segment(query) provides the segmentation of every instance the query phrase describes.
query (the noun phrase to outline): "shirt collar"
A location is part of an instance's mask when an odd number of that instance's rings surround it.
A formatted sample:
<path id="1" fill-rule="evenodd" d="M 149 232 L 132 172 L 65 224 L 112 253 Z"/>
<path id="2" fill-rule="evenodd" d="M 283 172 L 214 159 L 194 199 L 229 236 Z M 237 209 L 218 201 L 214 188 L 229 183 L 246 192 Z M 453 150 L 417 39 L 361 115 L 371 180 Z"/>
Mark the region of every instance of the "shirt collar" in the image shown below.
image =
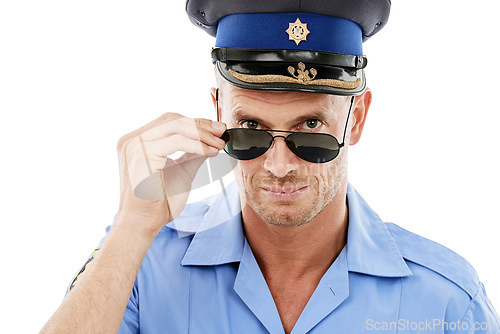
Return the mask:
<path id="1" fill-rule="evenodd" d="M 231 184 L 224 188 L 221 194 L 209 198 L 200 202 L 194 203 L 186 207 L 182 214 L 166 226 L 177 230 L 180 237 L 194 234 L 193 238 L 181 262 L 182 265 L 217 265 L 234 262 L 239 262 L 242 257 L 245 239 L 242 223 L 239 191 L 236 182 L 232 182 Z"/>
<path id="2" fill-rule="evenodd" d="M 241 261 L 245 243 L 245 237 L 241 221 L 241 208 L 239 192 L 236 182 L 232 182 L 221 194 L 211 197 L 206 200 L 188 205 L 181 215 L 166 226 L 176 229 L 181 237 L 194 234 L 193 239 L 181 263 L 183 265 L 216 265 Z M 348 183 L 347 194 L 347 200 L 349 211 L 348 237 L 346 249 L 347 267 L 349 271 L 384 277 L 401 277 L 411 275 L 411 271 L 406 264 L 392 236 L 385 225 L 379 217 L 368 205 L 352 186 Z"/>
<path id="3" fill-rule="evenodd" d="M 412 274 L 393 238 L 386 226 L 380 218 L 369 206 L 354 188 L 348 183 L 347 192 L 347 198 L 349 217 L 349 221 L 347 243 L 347 256 L 348 270 L 365 274 L 386 277 L 401 277 L 408 276 Z"/>

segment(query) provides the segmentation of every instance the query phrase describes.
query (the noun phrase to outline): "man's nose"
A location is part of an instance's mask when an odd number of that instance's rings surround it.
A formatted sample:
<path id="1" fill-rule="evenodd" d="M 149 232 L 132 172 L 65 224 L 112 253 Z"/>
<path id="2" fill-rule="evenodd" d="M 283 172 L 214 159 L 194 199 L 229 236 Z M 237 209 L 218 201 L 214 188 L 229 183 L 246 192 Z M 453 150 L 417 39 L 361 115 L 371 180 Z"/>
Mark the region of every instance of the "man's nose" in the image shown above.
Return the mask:
<path id="1" fill-rule="evenodd" d="M 280 136 L 276 136 L 273 143 L 265 155 L 264 168 L 271 172 L 275 176 L 280 178 L 285 176 L 292 171 L 296 170 L 300 164 L 300 160 L 287 146 L 284 138 Z"/>

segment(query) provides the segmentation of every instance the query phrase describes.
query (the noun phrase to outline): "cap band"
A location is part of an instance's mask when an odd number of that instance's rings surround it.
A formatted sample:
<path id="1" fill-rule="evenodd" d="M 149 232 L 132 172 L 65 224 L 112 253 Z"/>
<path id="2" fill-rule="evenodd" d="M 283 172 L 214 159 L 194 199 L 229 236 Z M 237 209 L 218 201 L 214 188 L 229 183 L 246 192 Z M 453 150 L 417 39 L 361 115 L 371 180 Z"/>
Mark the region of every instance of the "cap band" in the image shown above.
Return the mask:
<path id="1" fill-rule="evenodd" d="M 362 55 L 362 31 L 360 26 L 352 21 L 340 18 L 315 14 L 299 13 L 258 13 L 254 14 L 234 14 L 223 17 L 219 21 L 216 38 L 216 46 L 221 47 L 243 49 L 275 49 L 319 51 L 352 55 Z M 305 38 L 297 44 L 294 40 L 290 40 L 287 30 L 297 19 L 298 17 L 302 24 L 307 24 L 308 33 Z"/>
<path id="2" fill-rule="evenodd" d="M 260 50 L 249 49 L 213 48 L 211 54 L 213 59 L 225 62 L 227 61 L 244 62 L 289 62 L 293 63 L 302 62 L 306 62 L 310 64 L 318 64 L 323 65 L 338 66 L 346 68 L 354 68 L 361 69 L 365 68 L 367 64 L 367 60 L 365 56 L 357 56 L 317 51 L 297 50 L 275 50 L 259 49 Z"/>

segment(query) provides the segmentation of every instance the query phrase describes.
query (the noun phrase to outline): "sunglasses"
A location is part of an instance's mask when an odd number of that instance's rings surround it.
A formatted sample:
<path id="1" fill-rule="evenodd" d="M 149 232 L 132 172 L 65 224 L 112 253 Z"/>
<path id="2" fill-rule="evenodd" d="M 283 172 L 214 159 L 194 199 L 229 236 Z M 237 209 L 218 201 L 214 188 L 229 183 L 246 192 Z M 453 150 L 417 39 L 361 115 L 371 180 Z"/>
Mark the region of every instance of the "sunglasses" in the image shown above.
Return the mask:
<path id="1" fill-rule="evenodd" d="M 270 130 L 239 128 L 235 128 L 227 129 L 220 138 L 226 142 L 224 149 L 225 152 L 232 157 L 239 160 L 249 160 L 257 158 L 263 155 L 272 146 L 274 139 L 279 137 L 284 138 L 287 147 L 298 157 L 306 161 L 314 163 L 323 163 L 328 162 L 336 158 L 344 145 L 346 129 L 354 98 L 354 95 L 351 100 L 342 143 L 339 143 L 335 137 L 329 134 L 323 133 L 318 133 L 296 132 L 280 130 Z M 287 136 L 270 134 L 276 132 L 290 134 Z"/>

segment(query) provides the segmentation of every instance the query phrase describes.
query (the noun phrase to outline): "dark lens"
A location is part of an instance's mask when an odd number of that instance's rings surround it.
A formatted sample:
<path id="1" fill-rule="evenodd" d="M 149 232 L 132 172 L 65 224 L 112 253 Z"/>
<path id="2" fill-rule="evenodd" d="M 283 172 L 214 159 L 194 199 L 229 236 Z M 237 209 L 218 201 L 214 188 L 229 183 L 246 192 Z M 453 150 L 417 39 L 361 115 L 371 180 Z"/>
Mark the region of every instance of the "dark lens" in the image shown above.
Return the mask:
<path id="1" fill-rule="evenodd" d="M 240 160 L 248 160 L 256 158 L 262 155 L 267 151 L 271 144 L 273 139 L 271 135 L 265 131 L 253 129 L 246 129 L 241 128 L 237 129 L 227 129 L 221 138 L 226 141 L 226 145 L 224 149 L 230 156 Z"/>
<path id="2" fill-rule="evenodd" d="M 330 161 L 336 158 L 340 149 L 339 144 L 336 138 L 328 134 L 320 133 L 294 133 L 286 138 L 287 146 L 298 156 L 307 161 L 317 163 L 322 163 Z"/>

